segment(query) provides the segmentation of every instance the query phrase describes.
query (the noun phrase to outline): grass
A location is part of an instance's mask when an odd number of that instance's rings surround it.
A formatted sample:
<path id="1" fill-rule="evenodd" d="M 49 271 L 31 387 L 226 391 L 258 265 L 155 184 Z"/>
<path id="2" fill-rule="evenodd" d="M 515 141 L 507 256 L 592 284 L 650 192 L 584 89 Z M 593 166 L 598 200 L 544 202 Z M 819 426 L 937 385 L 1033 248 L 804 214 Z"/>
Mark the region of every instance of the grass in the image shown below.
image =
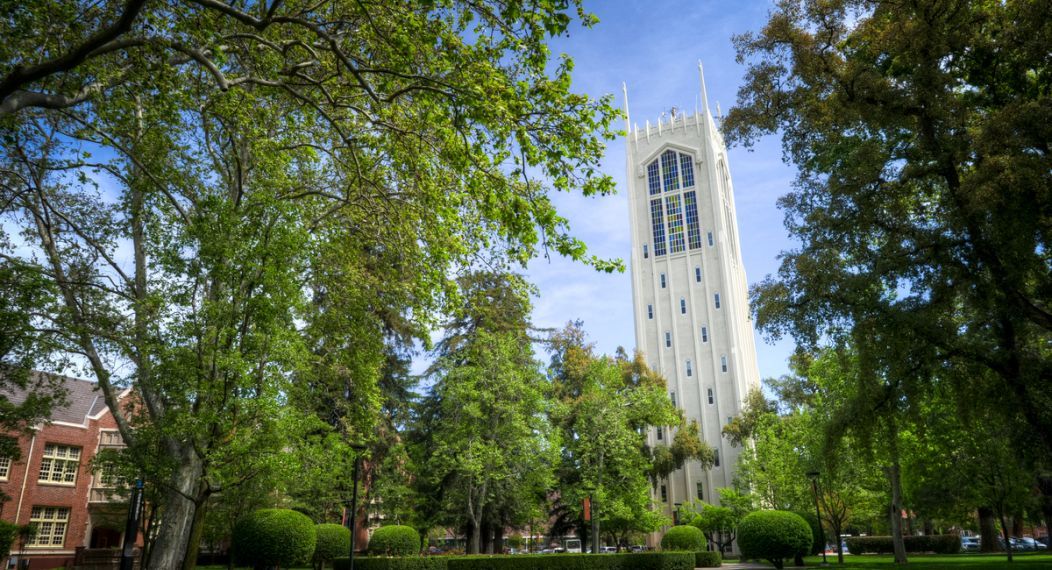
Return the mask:
<path id="1" fill-rule="evenodd" d="M 902 568 L 922 570 L 959 570 L 995 569 L 1008 570 L 1018 568 L 1022 570 L 1035 570 L 1039 568 L 1052 568 L 1052 554 L 1021 553 L 1013 555 L 1013 562 L 1009 563 L 1003 553 L 995 554 L 925 555 L 908 555 L 908 564 Z M 827 556 L 831 569 L 882 569 L 895 568 L 892 555 L 863 555 L 857 556 L 845 555 L 843 566 L 836 563 L 836 555 Z M 821 564 L 821 556 L 807 557 L 805 561 L 810 568 Z M 785 568 L 792 568 L 790 564 Z"/>

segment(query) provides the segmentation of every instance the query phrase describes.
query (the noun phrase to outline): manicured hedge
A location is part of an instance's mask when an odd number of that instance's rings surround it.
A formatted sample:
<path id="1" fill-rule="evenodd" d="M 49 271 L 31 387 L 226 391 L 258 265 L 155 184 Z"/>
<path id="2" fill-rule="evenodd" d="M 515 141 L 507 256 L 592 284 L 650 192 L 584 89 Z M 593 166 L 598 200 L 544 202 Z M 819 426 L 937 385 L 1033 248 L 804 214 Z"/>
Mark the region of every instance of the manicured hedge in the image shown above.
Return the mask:
<path id="1" fill-rule="evenodd" d="M 706 541 L 701 530 L 696 527 L 688 525 L 679 525 L 671 528 L 665 533 L 661 540 L 661 549 L 667 551 L 688 551 L 693 552 L 705 550 Z"/>
<path id="2" fill-rule="evenodd" d="M 320 563 L 324 568 L 324 563 L 348 555 L 350 548 L 350 529 L 339 524 L 317 524 L 316 529 L 317 542 L 313 558 L 316 563 Z"/>
<path id="3" fill-rule="evenodd" d="M 371 557 L 355 558 L 355 570 L 692 570 L 695 566 L 695 553 L 685 552 L 657 552 L 651 553 L 600 554 L 505 555 L 487 556 L 443 556 L 391 558 Z M 349 570 L 348 558 L 334 559 L 334 570 Z"/>
<path id="4" fill-rule="evenodd" d="M 904 547 L 908 553 L 918 553 L 933 552 L 939 554 L 957 554 L 960 550 L 960 538 L 956 535 L 931 535 L 927 536 L 903 536 Z M 870 537 L 851 537 L 846 539 L 848 550 L 851 554 L 875 553 L 882 554 L 894 552 L 892 536 L 872 536 Z"/>
<path id="5" fill-rule="evenodd" d="M 355 570 L 448 570 L 447 562 L 452 557 L 442 556 L 436 556 L 422 557 L 418 556 L 408 557 L 361 557 L 355 556 Z M 333 559 L 333 570 L 348 570 L 350 566 L 348 557 Z"/>
<path id="6" fill-rule="evenodd" d="M 292 566 L 306 563 L 310 561 L 316 546 L 315 524 L 307 516 L 300 512 L 284 509 L 260 509 L 238 522 L 233 530 L 232 541 L 232 550 L 236 560 L 241 564 L 254 565 L 269 565 Z"/>
<path id="7" fill-rule="evenodd" d="M 421 545 L 419 533 L 414 528 L 403 525 L 392 525 L 377 528 L 369 539 L 368 549 L 369 555 L 380 556 L 407 556 L 420 554 Z"/>
<path id="8" fill-rule="evenodd" d="M 813 539 L 811 528 L 805 520 L 795 513 L 784 511 L 756 511 L 743 518 L 738 527 L 738 544 L 743 558 L 768 560 L 778 569 L 783 568 L 785 559 L 793 559 L 797 553 L 807 551 L 811 546 Z"/>
<path id="9" fill-rule="evenodd" d="M 710 551 L 697 551 L 695 554 L 695 568 L 709 568 L 720 567 L 722 563 L 722 558 L 720 552 Z"/>

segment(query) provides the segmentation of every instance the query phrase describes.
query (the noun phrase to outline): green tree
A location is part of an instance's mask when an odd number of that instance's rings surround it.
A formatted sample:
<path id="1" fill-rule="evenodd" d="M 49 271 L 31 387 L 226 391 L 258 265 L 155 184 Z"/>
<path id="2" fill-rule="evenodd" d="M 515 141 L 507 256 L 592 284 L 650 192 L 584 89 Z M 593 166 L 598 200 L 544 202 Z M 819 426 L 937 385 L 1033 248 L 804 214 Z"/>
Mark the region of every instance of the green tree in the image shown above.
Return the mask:
<path id="1" fill-rule="evenodd" d="M 723 126 L 730 140 L 749 144 L 762 134 L 780 132 L 785 153 L 800 171 L 793 192 L 781 199 L 789 229 L 801 246 L 785 253 L 777 277 L 766 278 L 754 291 L 759 326 L 774 335 L 791 333 L 800 345 L 811 348 L 823 340 L 851 342 L 875 386 L 898 387 L 888 397 L 917 394 L 945 367 L 968 374 L 953 383 L 952 397 L 963 404 L 972 399 L 978 382 L 992 384 L 983 405 L 1009 423 L 1021 414 L 1047 455 L 1052 449 L 1052 369 L 1047 341 L 1052 330 L 1049 205 L 1052 201 L 1050 135 L 1050 6 L 1031 2 L 984 3 L 961 0 L 876 1 L 867 3 L 782 0 L 762 30 L 735 38 L 740 60 L 749 64 L 746 82 Z M 900 426 L 888 423 L 880 430 L 893 456 Z M 897 460 L 888 472 L 895 480 Z"/>
<path id="2" fill-rule="evenodd" d="M 665 379 L 647 367 L 640 353 L 630 359 L 621 349 L 614 358 L 595 355 L 579 321 L 552 335 L 551 344 L 553 355 L 549 373 L 555 398 L 552 408 L 552 421 L 562 433 L 563 457 L 559 473 L 561 524 L 578 526 L 580 536 L 588 536 L 592 531 L 583 520 L 581 504 L 586 497 L 590 498 L 594 516 L 600 521 L 600 532 L 609 523 L 619 538 L 633 531 L 653 532 L 665 517 L 652 513 L 650 490 L 657 481 L 690 460 L 698 460 L 707 468 L 713 464 L 715 452 L 699 439 L 697 425 L 686 421 L 670 400 Z M 673 426 L 675 430 L 671 445 L 652 449 L 646 445 L 646 432 L 656 426 Z"/>
<path id="3" fill-rule="evenodd" d="M 62 340 L 61 353 L 83 355 L 135 456 L 154 465 L 163 513 L 148 566 L 166 569 L 193 566 L 209 498 L 277 456 L 297 433 L 280 433 L 274 412 L 292 392 L 292 379 L 349 383 L 359 413 L 349 416 L 350 433 L 371 434 L 378 415 L 383 311 L 428 326 L 447 297 L 451 270 L 471 263 L 481 251 L 521 263 L 548 249 L 610 270 L 617 265 L 589 258 L 548 199 L 549 189 L 605 194 L 613 183 L 596 169 L 614 112 L 607 99 L 596 101 L 570 91 L 571 60 L 552 62 L 545 39 L 567 32 L 575 9 L 586 26 L 595 22 L 577 3 L 362 4 L 348 1 L 229 3 L 201 0 L 79 2 L 66 1 L 13 4 L 0 23 L 0 100 L 3 226 L 25 234 L 25 247 L 13 255 L 40 275 L 59 301 L 43 317 Z M 313 302 L 316 295 L 338 297 L 349 311 L 326 334 L 342 333 L 326 355 L 311 331 L 328 305 Z M 117 406 L 116 393 L 133 383 L 142 402 L 134 421 Z"/>
<path id="4" fill-rule="evenodd" d="M 683 507 L 683 514 L 690 525 L 694 526 L 701 530 L 710 544 L 722 555 L 728 551 L 735 540 L 738 524 L 745 516 L 755 509 L 750 496 L 741 493 L 732 488 L 720 488 L 719 492 L 721 505 L 717 506 L 700 501 L 694 501 Z"/>

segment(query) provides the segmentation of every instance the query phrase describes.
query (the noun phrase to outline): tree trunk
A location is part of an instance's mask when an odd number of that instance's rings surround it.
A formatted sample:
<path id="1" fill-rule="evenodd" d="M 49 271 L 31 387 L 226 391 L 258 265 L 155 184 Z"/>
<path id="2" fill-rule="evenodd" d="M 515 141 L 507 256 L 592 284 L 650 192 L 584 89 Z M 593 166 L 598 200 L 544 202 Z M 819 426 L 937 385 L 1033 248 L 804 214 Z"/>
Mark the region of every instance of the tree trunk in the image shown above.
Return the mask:
<path id="1" fill-rule="evenodd" d="M 1004 542 L 1005 550 L 1007 554 L 1007 562 L 1013 562 L 1013 549 L 1010 540 L 1008 527 L 1006 524 L 1006 519 L 1001 509 L 998 513 L 1001 525 Z"/>
<path id="2" fill-rule="evenodd" d="M 492 525 L 488 520 L 484 520 L 482 524 L 479 532 L 481 544 L 480 545 L 480 551 L 487 554 L 493 554 Z"/>
<path id="3" fill-rule="evenodd" d="M 500 524 L 495 524 L 493 531 L 493 543 L 494 551 L 498 554 L 504 554 L 504 538 L 503 533 L 504 527 Z"/>
<path id="4" fill-rule="evenodd" d="M 889 480 L 891 487 L 891 503 L 889 506 L 889 516 L 891 527 L 893 542 L 895 564 L 907 564 L 907 559 L 902 532 L 902 522 L 901 483 L 899 474 L 900 466 L 898 462 L 897 453 L 893 453 L 893 464 L 887 469 Z"/>
<path id="5" fill-rule="evenodd" d="M 187 545 L 182 566 L 182 570 L 194 570 L 196 566 L 201 539 L 204 528 L 204 518 L 207 511 L 207 495 L 204 491 L 202 483 L 199 487 L 190 533 L 190 538 Z"/>
<path id="6" fill-rule="evenodd" d="M 191 446 L 170 441 L 170 446 L 178 450 L 177 456 L 180 460 L 170 479 L 164 502 L 165 511 L 162 515 L 160 527 L 148 561 L 148 569 L 153 570 L 169 570 L 181 568 L 191 536 L 196 507 L 194 499 L 203 470 L 202 464 Z"/>
<path id="7" fill-rule="evenodd" d="M 996 522 L 993 510 L 989 507 L 979 507 L 978 512 L 980 532 L 980 552 L 998 552 Z"/>

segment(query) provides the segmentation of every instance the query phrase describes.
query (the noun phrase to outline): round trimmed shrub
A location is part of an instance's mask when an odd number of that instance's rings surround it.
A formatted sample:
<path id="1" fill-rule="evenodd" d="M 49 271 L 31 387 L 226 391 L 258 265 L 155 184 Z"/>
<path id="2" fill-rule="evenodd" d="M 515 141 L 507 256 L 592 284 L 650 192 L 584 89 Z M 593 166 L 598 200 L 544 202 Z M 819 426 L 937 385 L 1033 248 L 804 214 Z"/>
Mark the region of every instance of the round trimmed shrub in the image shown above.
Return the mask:
<path id="1" fill-rule="evenodd" d="M 392 525 L 377 528 L 369 539 L 368 550 L 369 555 L 394 556 L 409 556 L 419 554 L 421 546 L 419 534 L 414 528 L 403 525 Z"/>
<path id="2" fill-rule="evenodd" d="M 766 559 L 779 569 L 784 568 L 784 559 L 791 559 L 799 552 L 809 549 L 813 541 L 813 535 L 810 527 L 804 519 L 795 513 L 784 511 L 756 511 L 743 518 L 738 527 L 738 543 L 743 559 Z"/>
<path id="3" fill-rule="evenodd" d="M 706 542 L 703 534 L 701 530 L 693 526 L 687 525 L 679 525 L 673 527 L 667 531 L 661 540 L 661 546 L 662 550 L 678 551 L 688 551 L 693 552 L 705 550 Z"/>
<path id="4" fill-rule="evenodd" d="M 338 524 L 319 524 L 315 527 L 317 539 L 313 559 L 317 563 L 324 567 L 325 563 L 339 557 L 344 557 L 348 555 L 350 547 L 350 530 L 342 525 Z"/>
<path id="5" fill-rule="evenodd" d="M 272 565 L 286 566 L 301 565 L 310 561 L 314 552 L 317 538 L 314 524 L 309 517 L 299 512 L 285 509 L 260 509 L 239 521 L 233 530 L 231 547 L 235 558 L 242 565 Z"/>

